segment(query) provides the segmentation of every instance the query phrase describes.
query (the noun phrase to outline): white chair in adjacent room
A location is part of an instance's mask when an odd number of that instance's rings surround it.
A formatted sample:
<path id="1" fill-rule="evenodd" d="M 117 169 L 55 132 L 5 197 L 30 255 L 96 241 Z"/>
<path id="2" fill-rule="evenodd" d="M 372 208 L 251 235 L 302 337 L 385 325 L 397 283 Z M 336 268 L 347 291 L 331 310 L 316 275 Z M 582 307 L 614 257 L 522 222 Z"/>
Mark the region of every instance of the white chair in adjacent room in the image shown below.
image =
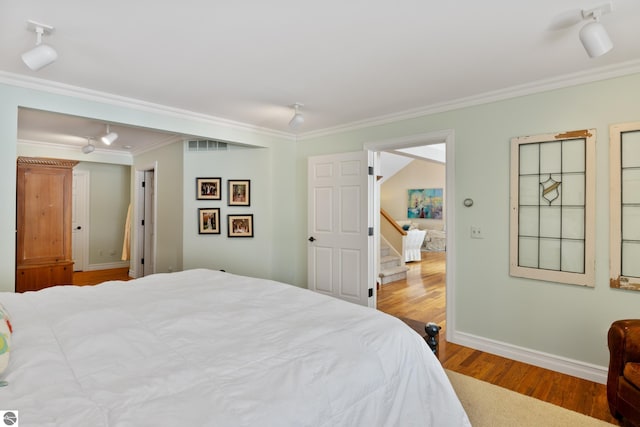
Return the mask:
<path id="1" fill-rule="evenodd" d="M 421 248 L 424 242 L 426 234 L 426 230 L 413 229 L 407 231 L 407 235 L 403 237 L 403 250 L 404 258 L 405 262 L 416 261 L 421 261 Z"/>

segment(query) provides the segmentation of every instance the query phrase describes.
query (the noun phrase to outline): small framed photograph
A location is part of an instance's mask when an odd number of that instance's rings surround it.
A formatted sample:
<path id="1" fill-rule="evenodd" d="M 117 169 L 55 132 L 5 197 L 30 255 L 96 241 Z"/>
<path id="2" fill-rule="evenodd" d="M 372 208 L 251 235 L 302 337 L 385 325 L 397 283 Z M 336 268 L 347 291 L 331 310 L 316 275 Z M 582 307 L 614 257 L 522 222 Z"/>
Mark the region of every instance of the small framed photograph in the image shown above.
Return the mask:
<path id="1" fill-rule="evenodd" d="M 250 206 L 250 180 L 228 180 L 228 206 Z"/>
<path id="2" fill-rule="evenodd" d="M 220 234 L 220 208 L 198 208 L 199 234 Z"/>
<path id="3" fill-rule="evenodd" d="M 196 200 L 221 200 L 221 178 L 196 178 Z"/>
<path id="4" fill-rule="evenodd" d="M 248 214 L 246 215 L 228 215 L 228 237 L 253 237 L 253 214 Z"/>

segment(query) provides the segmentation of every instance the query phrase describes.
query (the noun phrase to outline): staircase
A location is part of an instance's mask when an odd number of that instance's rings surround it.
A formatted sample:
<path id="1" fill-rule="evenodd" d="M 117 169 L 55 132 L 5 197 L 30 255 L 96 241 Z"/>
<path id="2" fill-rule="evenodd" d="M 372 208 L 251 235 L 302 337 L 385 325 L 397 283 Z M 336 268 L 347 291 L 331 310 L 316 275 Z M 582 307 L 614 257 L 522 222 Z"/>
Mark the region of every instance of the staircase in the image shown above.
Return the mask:
<path id="1" fill-rule="evenodd" d="M 379 279 L 381 285 L 400 280 L 403 280 L 407 278 L 407 272 L 409 268 L 405 266 L 401 256 L 395 255 L 390 247 L 383 244 L 381 244 Z"/>

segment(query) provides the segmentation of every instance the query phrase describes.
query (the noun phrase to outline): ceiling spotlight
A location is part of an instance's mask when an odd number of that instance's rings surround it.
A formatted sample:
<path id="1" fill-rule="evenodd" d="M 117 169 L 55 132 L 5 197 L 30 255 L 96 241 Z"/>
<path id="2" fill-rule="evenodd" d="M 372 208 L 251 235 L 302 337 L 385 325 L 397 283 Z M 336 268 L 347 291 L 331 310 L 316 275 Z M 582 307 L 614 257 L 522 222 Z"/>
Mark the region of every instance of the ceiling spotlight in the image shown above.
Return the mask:
<path id="1" fill-rule="evenodd" d="M 93 152 L 95 150 L 95 146 L 92 144 L 91 139 L 90 137 L 87 137 L 87 145 L 86 145 L 82 147 L 82 151 L 84 154 L 88 154 Z"/>
<path id="2" fill-rule="evenodd" d="M 297 129 L 304 121 L 304 116 L 299 111 L 300 108 L 304 106 L 304 104 L 298 103 L 294 103 L 293 107 L 295 111 L 294 115 L 290 121 L 288 126 L 292 129 Z"/>
<path id="3" fill-rule="evenodd" d="M 42 35 L 51 33 L 54 29 L 52 26 L 41 24 L 37 22 L 29 20 L 27 21 L 29 30 L 35 31 L 36 35 L 36 47 L 22 54 L 21 58 L 23 61 L 31 70 L 36 71 L 54 62 L 58 56 L 57 52 L 50 46 L 42 43 Z"/>
<path id="4" fill-rule="evenodd" d="M 593 19 L 580 30 L 579 35 L 581 41 L 589 57 L 593 58 L 601 56 L 608 52 L 613 48 L 613 44 L 608 35 L 605 28 L 599 21 L 601 15 L 609 13 L 613 10 L 612 2 L 609 2 L 590 9 L 582 9 L 582 17 L 585 19 Z"/>
<path id="5" fill-rule="evenodd" d="M 106 133 L 105 135 L 101 137 L 101 141 L 106 145 L 110 145 L 118 138 L 118 134 L 116 132 L 112 132 L 110 131 L 110 127 L 107 123 L 106 128 Z"/>

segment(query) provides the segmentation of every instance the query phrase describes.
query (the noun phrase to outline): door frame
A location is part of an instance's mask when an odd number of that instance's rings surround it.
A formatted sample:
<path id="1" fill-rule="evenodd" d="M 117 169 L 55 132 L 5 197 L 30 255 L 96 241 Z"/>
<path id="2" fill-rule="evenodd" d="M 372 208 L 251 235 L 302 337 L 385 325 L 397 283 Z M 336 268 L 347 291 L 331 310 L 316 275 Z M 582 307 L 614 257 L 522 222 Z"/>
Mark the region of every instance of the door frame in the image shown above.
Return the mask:
<path id="1" fill-rule="evenodd" d="M 90 214 L 89 210 L 90 202 L 90 172 L 87 170 L 74 170 L 72 180 L 82 180 L 82 188 L 80 189 L 75 185 L 78 181 L 73 186 L 73 193 L 72 198 L 76 204 L 79 197 L 82 201 L 82 212 L 78 211 L 74 205 L 73 215 L 80 214 L 81 218 L 76 218 L 76 222 L 80 222 L 83 226 L 81 241 L 82 247 L 80 253 L 75 252 L 75 245 L 76 237 L 72 238 L 72 257 L 74 253 L 78 255 L 74 260 L 79 260 L 78 264 L 81 270 L 75 270 L 78 266 L 74 262 L 74 271 L 87 271 L 89 266 L 90 226 Z"/>
<path id="2" fill-rule="evenodd" d="M 156 259 L 157 247 L 156 249 L 157 235 L 157 217 L 158 171 L 158 163 L 157 161 L 149 165 L 140 166 L 135 169 L 133 218 L 135 218 L 135 225 L 132 227 L 133 233 L 131 245 L 132 249 L 131 268 L 130 276 L 134 278 L 144 277 L 144 269 L 141 260 L 144 254 L 145 240 L 145 230 L 142 224 L 145 214 L 145 193 L 142 189 L 142 183 L 145 179 L 146 172 L 153 172 L 154 176 L 153 184 L 154 186 L 153 191 L 154 197 L 152 201 L 153 207 L 153 215 L 152 222 L 154 228 L 152 234 L 154 236 L 152 244 L 152 264 L 155 272 Z"/>
<path id="3" fill-rule="evenodd" d="M 445 277 L 446 297 L 446 340 L 451 341 L 454 335 L 455 327 L 455 253 L 455 149 L 455 133 L 452 129 L 409 135 L 404 137 L 368 142 L 364 144 L 364 148 L 374 157 L 374 173 L 378 175 L 380 168 L 378 152 L 412 147 L 444 143 L 446 147 L 446 175 L 445 182 L 446 188 L 445 213 L 446 235 L 446 273 Z M 379 185 L 374 185 L 369 197 L 374 223 L 374 230 L 380 230 L 380 206 Z M 377 262 L 380 244 L 380 233 L 376 232 L 373 241 L 373 252 L 369 257 L 369 269 L 373 263 L 377 275 L 379 266 Z"/>

